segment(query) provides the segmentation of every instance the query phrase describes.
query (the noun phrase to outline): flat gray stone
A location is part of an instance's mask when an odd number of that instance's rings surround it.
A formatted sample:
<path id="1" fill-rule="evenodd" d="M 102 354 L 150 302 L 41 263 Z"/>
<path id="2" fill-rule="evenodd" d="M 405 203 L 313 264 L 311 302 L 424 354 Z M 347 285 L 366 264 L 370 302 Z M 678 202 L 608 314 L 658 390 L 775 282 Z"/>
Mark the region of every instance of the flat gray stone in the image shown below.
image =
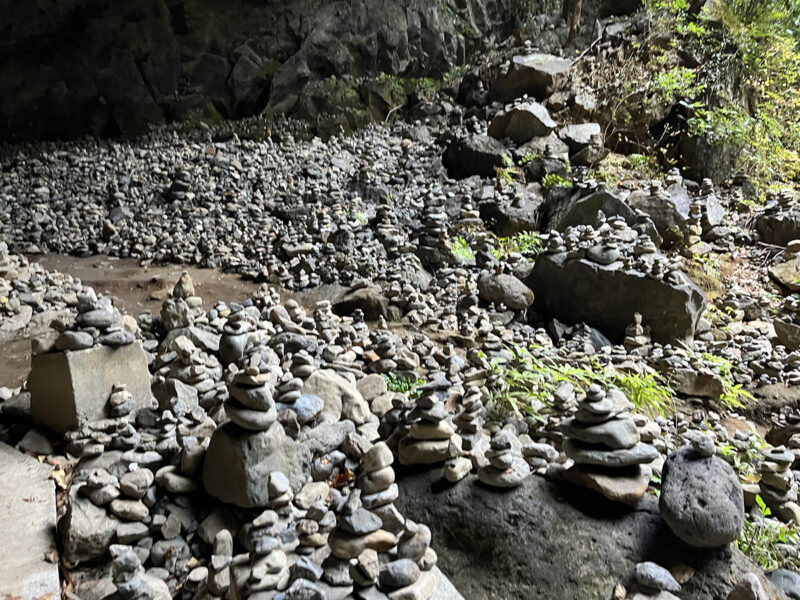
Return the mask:
<path id="1" fill-rule="evenodd" d="M 0 442 L 0 471 L 3 475 L 5 485 L 0 486 L 0 575 L 0 598 L 10 597 L 35 598 L 49 597 L 55 599 L 60 597 L 60 586 L 57 562 L 49 562 L 44 558 L 47 552 L 56 552 L 56 515 L 54 482 L 50 477 L 51 468 Z"/>

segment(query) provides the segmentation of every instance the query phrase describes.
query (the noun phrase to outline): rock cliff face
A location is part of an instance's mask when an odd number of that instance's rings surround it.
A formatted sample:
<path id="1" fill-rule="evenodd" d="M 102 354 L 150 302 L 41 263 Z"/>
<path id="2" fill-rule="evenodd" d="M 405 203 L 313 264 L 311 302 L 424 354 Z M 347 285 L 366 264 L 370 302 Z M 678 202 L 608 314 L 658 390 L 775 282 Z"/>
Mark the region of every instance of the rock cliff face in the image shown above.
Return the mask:
<path id="1" fill-rule="evenodd" d="M 511 33 L 519 21 L 536 14 L 544 0 L 277 0 L 216 2 L 209 0 L 140 0 L 132 3 L 109 0 L 32 0 L 5 12 L 0 54 L 0 140 L 57 137 L 135 135 L 144 132 L 150 124 L 185 120 L 198 113 L 208 118 L 241 118 L 266 110 L 316 121 L 335 110 L 343 127 L 358 125 L 391 108 L 398 84 L 380 73 L 404 78 L 441 76 L 483 47 Z"/>

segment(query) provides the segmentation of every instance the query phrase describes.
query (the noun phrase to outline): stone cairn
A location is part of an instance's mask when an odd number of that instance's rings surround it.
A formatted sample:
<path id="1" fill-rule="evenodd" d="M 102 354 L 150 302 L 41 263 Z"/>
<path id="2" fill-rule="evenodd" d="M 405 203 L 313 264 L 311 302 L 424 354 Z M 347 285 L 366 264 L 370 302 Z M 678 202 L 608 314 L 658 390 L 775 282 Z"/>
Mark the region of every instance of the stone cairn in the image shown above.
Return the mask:
<path id="1" fill-rule="evenodd" d="M 623 344 L 627 352 L 631 354 L 637 354 L 646 355 L 650 350 L 652 343 L 649 328 L 642 326 L 642 315 L 639 313 L 634 313 L 634 322 L 625 329 L 625 336 Z"/>
<path id="2" fill-rule="evenodd" d="M 125 329 L 122 316 L 112 303 L 110 298 L 102 296 L 97 296 L 92 288 L 85 288 L 78 296 L 77 316 L 72 324 L 68 324 L 59 319 L 54 320 L 50 326 L 60 332 L 55 342 L 55 350 L 64 351 L 70 351 L 87 349 L 97 344 L 113 347 L 125 346 L 134 342 L 135 338 L 133 333 Z"/>
<path id="3" fill-rule="evenodd" d="M 262 373 L 258 366 L 249 366 L 243 371 L 236 373 L 229 388 L 230 397 L 225 405 L 225 411 L 232 422 L 244 429 L 251 431 L 266 431 L 277 419 L 277 411 L 268 382 L 270 375 L 266 372 Z"/>
<path id="4" fill-rule="evenodd" d="M 800 507 L 797 503 L 797 485 L 791 467 L 796 458 L 793 452 L 782 446 L 777 446 L 765 451 L 763 460 L 759 468 L 761 478 L 759 483 L 760 495 L 768 507 L 779 517 L 788 521 L 800 517 Z"/>
<path id="5" fill-rule="evenodd" d="M 395 473 L 392 464 L 395 458 L 389 447 L 383 442 L 379 442 L 371 447 L 362 457 L 362 464 L 363 472 L 357 483 L 362 491 L 361 501 L 364 506 L 380 518 L 384 529 L 396 535 L 402 530 L 403 518 L 393 503 L 399 495 L 399 489 L 395 481 Z"/>
<path id="6" fill-rule="evenodd" d="M 221 363 L 226 366 L 231 363 L 235 363 L 244 357 L 246 348 L 250 338 L 250 334 L 253 330 L 253 325 L 248 316 L 246 310 L 240 310 L 230 314 L 223 326 L 222 334 L 220 338 L 219 349 L 219 355 Z"/>
<path id="7" fill-rule="evenodd" d="M 250 559 L 250 572 L 241 589 L 244 598 L 258 593 L 278 589 L 284 589 L 289 585 L 290 575 L 286 553 L 284 551 L 281 534 L 285 528 L 274 511 L 266 510 L 257 517 L 252 523 L 246 538 Z"/>
<path id="8" fill-rule="evenodd" d="M 415 407 L 407 414 L 406 419 L 410 426 L 407 435 L 399 442 L 398 449 L 399 462 L 403 465 L 419 464 L 428 465 L 440 463 L 460 456 L 462 451 L 462 439 L 455 431 L 449 420 L 449 415 L 442 402 L 435 392 L 424 393 L 417 399 Z"/>
<path id="9" fill-rule="evenodd" d="M 594 384 L 589 387 L 574 417 L 564 419 L 561 424 L 561 431 L 565 437 L 563 448 L 567 457 L 576 463 L 563 474 L 567 480 L 594 490 L 610 499 L 635 505 L 646 492 L 651 474 L 650 467 L 644 466 L 659 456 L 655 448 L 640 441 L 640 434 L 630 413 L 632 405 L 622 393 L 615 389 L 610 390 L 608 394 L 598 385 Z"/>
<path id="10" fill-rule="evenodd" d="M 165 600 L 172 598 L 169 589 L 164 581 L 145 574 L 140 557 L 130 546 L 119 544 L 112 544 L 109 550 L 112 557 L 112 579 L 117 591 L 111 598 L 122 600 Z"/>
<path id="11" fill-rule="evenodd" d="M 492 438 L 488 449 L 485 453 L 487 464 L 478 469 L 478 479 L 485 484 L 493 487 L 504 488 L 510 488 L 520 486 L 531 471 L 530 467 L 517 450 L 513 448 L 512 434 L 506 429 L 499 432 Z"/>

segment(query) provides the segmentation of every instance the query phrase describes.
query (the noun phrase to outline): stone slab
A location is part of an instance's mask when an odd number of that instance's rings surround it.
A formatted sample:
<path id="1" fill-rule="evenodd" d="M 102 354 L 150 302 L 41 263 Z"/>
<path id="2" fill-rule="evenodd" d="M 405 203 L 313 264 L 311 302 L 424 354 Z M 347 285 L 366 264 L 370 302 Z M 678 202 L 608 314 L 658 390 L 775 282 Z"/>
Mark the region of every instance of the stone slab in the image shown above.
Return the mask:
<path id="1" fill-rule="evenodd" d="M 32 357 L 32 366 L 28 385 L 31 392 L 31 412 L 33 420 L 58 432 L 63 432 L 77 428 L 86 422 L 107 417 L 107 403 L 114 383 L 125 383 L 135 402 L 135 410 L 154 407 L 155 400 L 152 395 L 146 356 L 139 341 L 119 348 L 98 345 L 81 351 L 46 353 Z"/>
<path id="2" fill-rule="evenodd" d="M 56 600 L 60 597 L 60 584 L 57 564 L 45 560 L 45 554 L 56 549 L 56 514 L 54 481 L 49 477 L 51 469 L 33 458 L 17 451 L 5 444 L 0 443 L 0 472 L 3 476 L 3 483 L 0 487 L 0 576 L 0 598 L 43 599 Z"/>

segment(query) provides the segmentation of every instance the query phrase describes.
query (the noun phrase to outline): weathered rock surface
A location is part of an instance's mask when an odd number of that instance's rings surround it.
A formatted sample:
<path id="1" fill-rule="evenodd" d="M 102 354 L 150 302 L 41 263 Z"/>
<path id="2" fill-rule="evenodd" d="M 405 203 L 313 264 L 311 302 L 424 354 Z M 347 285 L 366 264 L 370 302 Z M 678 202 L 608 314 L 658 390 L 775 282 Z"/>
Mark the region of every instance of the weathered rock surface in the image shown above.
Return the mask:
<path id="1" fill-rule="evenodd" d="M 498 139 L 509 138 L 519 144 L 527 142 L 533 138 L 547 136 L 556 128 L 557 124 L 550 116 L 546 108 L 537 102 L 524 102 L 515 105 L 509 110 L 502 112 L 495 116 L 489 126 L 488 135 Z"/>
<path id="2" fill-rule="evenodd" d="M 203 483 L 207 492 L 223 501 L 243 507 L 262 507 L 267 505 L 269 500 L 268 487 L 269 474 L 273 471 L 280 471 L 287 475 L 295 493 L 309 480 L 311 456 L 308 450 L 303 444 L 295 442 L 286 436 L 281 425 L 275 422 L 267 431 L 251 432 L 240 429 L 230 422 L 216 430 L 206 454 L 203 470 Z"/>
<path id="3" fill-rule="evenodd" d="M 674 452 L 667 458 L 662 471 L 662 487 L 659 504 L 662 516 L 675 534 L 688 544 L 702 548 L 716 548 L 733 542 L 739 536 L 744 518 L 744 504 L 742 488 L 732 467 L 716 456 L 703 457 L 688 446 Z"/>
<path id="4" fill-rule="evenodd" d="M 86 2 L 40 0 L 7 12 L 4 33 L 5 60 L 1 64 L 0 138 L 75 137 L 88 133 L 99 135 L 135 135 L 146 131 L 148 124 L 187 119 L 196 112 L 211 120 L 252 115 L 267 107 L 272 112 L 312 118 L 337 112 L 337 122 L 352 128 L 393 107 L 392 86 L 379 80 L 361 82 L 356 78 L 384 73 L 406 77 L 441 75 L 496 37 L 508 35 L 531 9 L 530 3 L 514 0 L 485 0 L 426 2 L 420 0 L 333 2 L 321 3 L 309 0 L 261 4 L 235 2 L 220 4 L 149 0 L 143 4 L 102 1 L 88 8 Z"/>
<path id="5" fill-rule="evenodd" d="M 605 189 L 601 189 L 593 193 L 583 197 L 575 195 L 566 201 L 557 201 L 549 200 L 544 207 L 546 225 L 544 229 L 552 229 L 563 232 L 567 227 L 585 224 L 596 225 L 598 211 L 602 211 L 606 217 L 621 216 L 633 227 L 647 234 L 658 247 L 661 243 L 661 238 L 653 222 L 648 218 L 639 216 L 617 195 Z"/>
<path id="6" fill-rule="evenodd" d="M 572 66 L 572 61 L 548 54 L 532 54 L 515 56 L 507 73 L 499 77 L 492 86 L 491 91 L 492 95 L 499 100 L 506 101 L 521 97 L 526 94 L 538 100 L 548 97 L 564 79 Z"/>
<path id="7" fill-rule="evenodd" d="M 34 420 L 59 432 L 75 429 L 86 422 L 107 417 L 108 400 L 114 384 L 123 383 L 132 395 L 135 409 L 152 407 L 154 402 L 150 387 L 150 376 L 145 355 L 140 343 L 136 342 L 119 348 L 97 345 L 89 349 L 64 353 L 47 353 L 33 356 L 29 387 L 31 392 L 31 412 Z"/>
<path id="8" fill-rule="evenodd" d="M 495 139 L 484 135 L 474 135 L 465 139 L 453 141 L 447 148 L 442 159 L 443 163 L 451 177 L 459 179 L 476 175 L 484 177 L 495 177 L 495 168 L 504 166 L 503 157 L 510 155 L 502 143 Z"/>
<path id="9" fill-rule="evenodd" d="M 531 274 L 525 283 L 533 290 L 535 297 L 534 308 L 539 312 L 568 323 L 584 322 L 598 329 L 613 342 L 621 342 L 625 334 L 625 328 L 632 323 L 636 312 L 643 316 L 643 321 L 650 326 L 653 340 L 663 343 L 673 343 L 691 340 L 705 305 L 705 297 L 701 290 L 687 278 L 681 286 L 647 277 L 641 273 L 610 268 L 584 259 L 570 260 L 563 254 L 540 255 Z"/>
<path id="10" fill-rule="evenodd" d="M 660 516 L 655 498 L 646 496 L 635 510 L 605 501 L 566 484 L 553 484 L 539 477 L 529 477 L 519 488 L 500 494 L 481 485 L 471 477 L 454 486 L 441 485 L 439 470 L 404 474 L 399 478 L 402 491 L 396 504 L 406 517 L 430 524 L 439 559 L 439 565 L 466 598 L 545 598 L 556 600 L 579 598 L 611 598 L 616 582 L 631 588 L 637 563 L 651 561 L 668 568 L 683 563 L 695 569 L 695 575 L 684 584 L 681 597 L 696 600 L 716 600 L 725 596 L 740 576 L 748 572 L 760 572 L 757 566 L 734 548 L 700 551 L 688 547 L 675 536 Z M 772 599 L 781 599 L 781 594 L 761 578 Z"/>
<path id="11" fill-rule="evenodd" d="M 800 238 L 800 211 L 793 210 L 788 212 L 768 213 L 760 215 L 756 221 L 756 228 L 763 242 L 774 245 L 785 246 L 792 240 Z"/>

